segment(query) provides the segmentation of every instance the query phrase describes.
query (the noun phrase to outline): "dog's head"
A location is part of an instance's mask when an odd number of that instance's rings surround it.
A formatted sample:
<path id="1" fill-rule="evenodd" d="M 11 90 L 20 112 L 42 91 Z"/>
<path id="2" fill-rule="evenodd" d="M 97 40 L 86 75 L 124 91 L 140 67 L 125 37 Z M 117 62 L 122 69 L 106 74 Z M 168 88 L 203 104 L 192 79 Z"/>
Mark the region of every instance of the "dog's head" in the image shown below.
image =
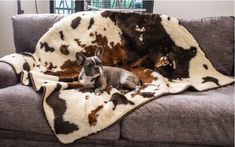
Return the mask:
<path id="1" fill-rule="evenodd" d="M 102 69 L 102 63 L 103 51 L 104 53 L 103 46 L 102 48 L 101 46 L 97 48 L 95 52 L 95 55 L 90 57 L 86 57 L 83 53 L 79 52 L 76 54 L 77 62 L 81 67 L 82 65 L 82 69 L 80 75 L 84 75 L 88 77 L 93 77 L 101 75 L 103 70 Z"/>

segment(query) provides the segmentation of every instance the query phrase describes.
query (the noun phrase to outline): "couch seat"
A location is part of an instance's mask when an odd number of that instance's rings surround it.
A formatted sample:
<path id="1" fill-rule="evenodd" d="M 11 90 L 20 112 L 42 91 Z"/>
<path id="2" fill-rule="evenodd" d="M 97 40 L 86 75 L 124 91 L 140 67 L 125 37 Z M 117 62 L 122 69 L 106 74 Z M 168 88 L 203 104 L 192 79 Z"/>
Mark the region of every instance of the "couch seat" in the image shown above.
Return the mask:
<path id="1" fill-rule="evenodd" d="M 48 125 L 44 117 L 42 110 L 42 101 L 41 96 L 40 94 L 35 92 L 31 87 L 20 85 L 22 84 L 16 84 L 18 85 L 8 87 L 6 88 L 0 89 L 0 115 L 1 113 L 0 122 L 0 130 L 18 131 L 36 133 L 48 135 L 53 135 L 53 134 Z M 120 123 L 116 123 L 116 124 L 96 134 L 89 137 L 91 139 L 117 140 L 120 136 Z"/>
<path id="2" fill-rule="evenodd" d="M 132 113 L 123 119 L 122 122 L 121 135 L 125 138 L 134 141 L 158 142 L 179 143 L 201 145 L 233 145 L 234 138 L 233 134 L 234 124 L 234 88 L 233 84 L 228 86 L 208 91 L 200 92 L 195 92 L 189 91 L 176 95 L 172 95 L 164 96 L 153 101 L 145 105 Z"/>

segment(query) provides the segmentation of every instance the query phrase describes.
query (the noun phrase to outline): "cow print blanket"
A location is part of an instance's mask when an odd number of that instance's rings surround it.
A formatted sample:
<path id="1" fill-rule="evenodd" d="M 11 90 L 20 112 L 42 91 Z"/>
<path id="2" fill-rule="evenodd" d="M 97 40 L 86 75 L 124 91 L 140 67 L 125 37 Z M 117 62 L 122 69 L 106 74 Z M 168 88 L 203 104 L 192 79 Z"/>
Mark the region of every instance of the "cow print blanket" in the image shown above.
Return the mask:
<path id="1" fill-rule="evenodd" d="M 71 143 L 80 138 L 82 138 L 106 128 L 119 120 L 129 112 L 142 105 L 158 97 L 168 94 L 175 94 L 184 91 L 189 87 L 194 87 L 196 90 L 201 91 L 219 87 L 232 83 L 234 80 L 217 72 L 205 55 L 197 41 L 194 38 L 177 19 L 166 15 L 130 13 L 126 13 L 107 11 L 81 12 L 70 15 L 55 24 L 42 36 L 38 42 L 34 53 L 17 53 L 8 55 L 0 59 L 1 61 L 9 63 L 21 77 L 21 84 L 32 86 L 35 91 L 42 92 L 43 104 L 43 109 L 46 119 L 57 138 L 63 143 Z M 76 58 L 76 52 L 82 52 L 87 56 L 93 56 L 95 51 L 98 46 L 104 47 L 103 64 L 109 66 L 114 66 L 126 69 L 137 75 L 143 82 L 140 92 L 131 91 L 124 94 L 117 89 L 112 87 L 107 88 L 101 95 L 95 95 L 94 90 L 85 88 L 78 82 L 78 78 L 81 68 L 77 63 Z"/>

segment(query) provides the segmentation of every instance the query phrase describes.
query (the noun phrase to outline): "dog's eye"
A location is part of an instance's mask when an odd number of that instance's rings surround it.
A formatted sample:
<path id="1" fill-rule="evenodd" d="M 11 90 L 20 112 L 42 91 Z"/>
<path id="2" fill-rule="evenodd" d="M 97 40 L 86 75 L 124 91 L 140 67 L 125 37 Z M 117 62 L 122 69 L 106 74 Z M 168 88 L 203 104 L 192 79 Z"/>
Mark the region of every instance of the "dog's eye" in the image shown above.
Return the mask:
<path id="1" fill-rule="evenodd" d="M 101 64 L 101 62 L 97 62 L 96 65 L 100 66 Z"/>
<path id="2" fill-rule="evenodd" d="M 95 64 L 92 63 L 88 63 L 87 66 L 89 67 L 91 67 Z"/>

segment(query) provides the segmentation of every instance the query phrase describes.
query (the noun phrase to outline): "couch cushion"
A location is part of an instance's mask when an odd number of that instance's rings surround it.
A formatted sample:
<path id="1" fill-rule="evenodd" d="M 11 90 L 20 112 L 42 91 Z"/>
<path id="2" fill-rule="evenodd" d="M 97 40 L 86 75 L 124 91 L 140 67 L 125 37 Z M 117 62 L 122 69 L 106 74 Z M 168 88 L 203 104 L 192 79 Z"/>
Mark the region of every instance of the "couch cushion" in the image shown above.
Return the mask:
<path id="1" fill-rule="evenodd" d="M 133 141 L 143 141 L 177 143 L 201 145 L 233 145 L 234 113 L 234 86 L 229 86 L 209 91 L 201 92 L 187 92 L 177 95 L 172 95 L 164 96 L 149 103 L 140 108 L 129 115 L 123 119 L 122 124 L 121 132 L 123 137 Z"/>
<path id="2" fill-rule="evenodd" d="M 77 141 L 71 144 L 67 145 L 62 144 L 56 140 L 55 136 L 38 134 L 33 133 L 35 134 L 24 132 L 18 132 L 14 131 L 14 132 L 7 130 L 1 130 L 0 128 L 0 146 L 3 147 L 212 147 L 210 146 L 197 146 L 189 144 L 179 144 L 169 143 L 149 142 L 136 142 L 123 139 L 122 138 L 117 140 L 101 140 L 84 138 Z"/>
<path id="3" fill-rule="evenodd" d="M 193 34 L 195 38 L 199 43 L 201 47 L 205 52 L 207 56 L 215 67 L 218 70 L 223 73 L 227 75 L 234 75 L 234 17 L 212 17 L 210 18 L 204 18 L 200 20 L 182 21 L 183 25 Z"/>
<path id="4" fill-rule="evenodd" d="M 33 52 L 35 51 L 35 47 L 38 41 L 45 32 L 47 32 L 50 27 L 56 22 L 64 18 L 64 15 L 48 14 L 42 14 L 38 15 L 32 14 L 23 14 L 21 15 L 17 15 L 12 17 L 14 34 L 14 41 L 16 49 L 16 52 Z"/>
<path id="5" fill-rule="evenodd" d="M 44 117 L 42 110 L 42 102 L 41 95 L 37 93 L 30 87 L 21 85 L 22 84 L 17 84 L 17 85 L 2 89 L 0 89 L 0 129 L 14 130 L 18 131 L 29 132 L 44 134 L 48 134 L 52 135 L 53 134 L 48 125 Z M 116 123 L 116 124 L 96 134 L 89 137 L 89 138 L 96 139 L 115 140 L 119 138 L 120 136 L 120 123 Z"/>

